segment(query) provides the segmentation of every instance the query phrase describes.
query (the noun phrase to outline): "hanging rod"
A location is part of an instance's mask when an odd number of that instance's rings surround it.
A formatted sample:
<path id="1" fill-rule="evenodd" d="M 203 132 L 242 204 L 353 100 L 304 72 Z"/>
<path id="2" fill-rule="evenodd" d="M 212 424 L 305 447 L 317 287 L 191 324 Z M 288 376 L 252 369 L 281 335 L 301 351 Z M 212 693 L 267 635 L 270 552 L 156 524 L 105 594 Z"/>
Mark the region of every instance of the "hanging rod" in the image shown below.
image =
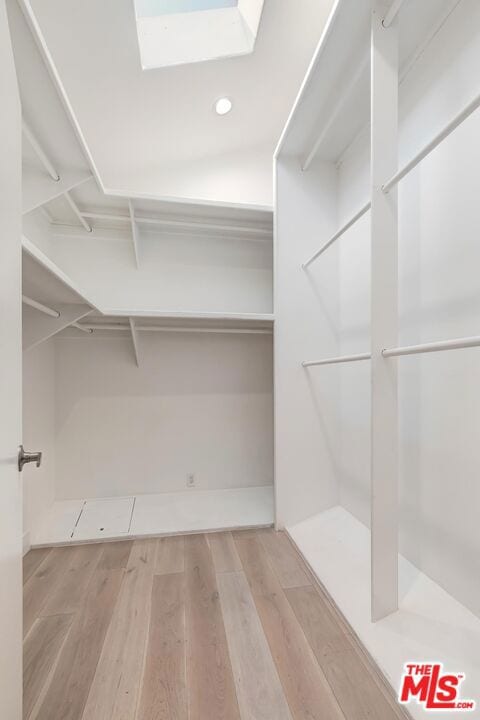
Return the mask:
<path id="1" fill-rule="evenodd" d="M 369 201 L 346 223 L 317 251 L 304 263 L 302 264 L 302 268 L 305 269 L 315 260 L 350 228 L 371 208 L 371 202 Z"/>
<path id="2" fill-rule="evenodd" d="M 267 328 L 261 329 L 257 328 L 253 329 L 245 328 L 227 328 L 191 327 L 171 326 L 135 325 L 135 329 L 139 331 L 150 332 L 193 333 L 207 333 L 230 334 L 251 334 L 272 335 L 273 331 Z M 130 325 L 120 325 L 96 323 L 98 324 L 82 324 L 82 328 L 87 328 L 93 330 L 109 330 L 131 331 Z"/>
<path id="3" fill-rule="evenodd" d="M 363 353 L 361 354 L 341 356 L 314 361 L 303 361 L 302 364 L 303 367 L 319 366 L 352 362 L 367 360 L 371 359 L 371 353 Z"/>
<path id="4" fill-rule="evenodd" d="M 22 295 L 22 303 L 36 309 L 45 314 L 55 318 L 59 318 L 61 313 L 27 296 Z"/>
<path id="5" fill-rule="evenodd" d="M 480 336 L 474 336 L 472 337 L 459 338 L 448 340 L 421 344 L 387 349 L 382 350 L 383 357 L 395 357 L 416 354 L 420 354 L 443 351 L 459 349 L 476 347 L 480 346 Z"/>
<path id="6" fill-rule="evenodd" d="M 86 221 L 83 214 L 79 209 L 76 203 L 73 199 L 70 193 L 68 191 L 64 193 L 65 197 L 72 210 L 79 220 L 82 225 L 86 231 L 90 233 L 92 232 L 92 228 Z"/>
<path id="7" fill-rule="evenodd" d="M 480 93 L 475 98 L 444 127 L 436 136 L 382 187 L 383 192 L 387 193 L 394 187 L 429 154 L 463 122 L 480 106 Z"/>
<path id="8" fill-rule="evenodd" d="M 73 327 L 85 333 L 86 333 L 90 334 L 94 332 L 93 329 L 83 326 L 79 323 L 77 322 L 75 322 L 71 324 L 71 327 Z"/>
<path id="9" fill-rule="evenodd" d="M 22 302 L 27 305 L 38 310 L 51 317 L 55 318 L 59 318 L 61 314 L 60 312 L 49 307 L 22 294 Z M 77 322 L 73 322 L 71 326 L 76 328 L 81 331 L 87 333 L 92 333 L 94 330 L 81 325 Z"/>
<path id="10" fill-rule="evenodd" d="M 405 0 L 393 0 L 392 4 L 382 20 L 382 23 L 385 28 L 389 28 L 397 16 Z"/>
<path id="11" fill-rule="evenodd" d="M 258 228 L 246 226 L 226 225 L 221 225 L 213 223 L 207 223 L 195 222 L 164 218 L 157 218 L 139 215 L 135 212 L 135 219 L 138 224 L 145 224 L 177 227 L 187 229 L 215 230 L 222 232 L 228 232 L 249 233 L 257 235 L 272 236 L 272 231 L 265 228 Z M 107 213 L 82 211 L 82 215 L 87 218 L 127 223 L 131 222 L 130 215 L 114 214 Z"/>
<path id="12" fill-rule="evenodd" d="M 31 129 L 24 119 L 22 119 L 22 129 L 29 142 L 48 173 L 55 182 L 60 182 L 60 176 L 48 157 L 40 143 Z"/>

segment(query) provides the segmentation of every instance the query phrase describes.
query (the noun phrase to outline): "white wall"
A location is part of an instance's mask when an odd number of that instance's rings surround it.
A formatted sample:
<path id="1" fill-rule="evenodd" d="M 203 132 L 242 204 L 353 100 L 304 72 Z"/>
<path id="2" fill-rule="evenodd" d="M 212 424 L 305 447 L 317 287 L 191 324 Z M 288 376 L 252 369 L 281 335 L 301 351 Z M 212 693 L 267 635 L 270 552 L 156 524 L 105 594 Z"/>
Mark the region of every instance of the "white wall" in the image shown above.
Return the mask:
<path id="1" fill-rule="evenodd" d="M 233 335 L 140 333 L 141 367 L 137 368 L 133 359 L 130 336 L 97 335 L 75 339 L 57 337 L 56 342 L 56 498 L 99 497 L 186 490 L 186 474 L 195 473 L 197 490 L 267 485 L 273 481 L 272 337 L 265 335 Z"/>
<path id="2" fill-rule="evenodd" d="M 480 615 L 479 559 L 480 555 L 480 485 L 478 481 L 480 462 L 478 431 L 480 424 L 480 350 L 474 349 L 399 359 L 401 511 L 401 552 L 471 610 Z M 478 198 L 480 155 L 480 116 L 477 111 L 401 184 L 399 260 L 400 345 L 478 334 L 480 303 L 478 272 L 480 261 Z M 461 2 L 401 87 L 401 161 L 407 159 L 478 92 L 477 77 L 471 70 L 480 65 L 480 6 L 473 0 Z M 340 502 L 367 525 L 370 515 L 369 483 L 370 463 L 370 371 L 367 363 L 342 369 L 342 466 L 340 478 Z M 340 240 L 341 296 L 341 352 L 361 352 L 370 347 L 369 277 L 370 265 L 369 218 L 365 218 Z M 349 156 L 339 171 L 339 222 L 348 217 L 368 197 L 368 149 L 360 144 Z"/>
<path id="3" fill-rule="evenodd" d="M 339 386 L 336 368 L 304 369 L 301 365 L 302 361 L 338 355 L 338 257 L 336 247 L 324 256 L 323 262 L 314 264 L 307 273 L 300 266 L 334 230 L 336 217 L 335 174 L 333 166 L 320 164 L 303 173 L 296 158 L 280 160 L 277 164 L 277 201 L 275 251 L 276 280 L 275 291 L 275 435 L 277 523 L 279 527 L 292 524 L 338 503 L 338 487 L 337 483 Z"/>
<path id="4" fill-rule="evenodd" d="M 207 203 L 239 204 L 249 206 L 272 207 L 272 160 L 273 142 L 254 147 L 243 148 L 198 158 L 191 157 L 164 165 L 153 163 L 150 167 L 130 165 L 126 167 L 123 154 L 113 171 L 105 174 L 105 185 L 121 190 L 126 196 L 133 193 L 168 198 L 193 199 Z"/>
<path id="5" fill-rule="evenodd" d="M 48 510 L 55 498 L 55 364 L 54 341 L 48 341 L 23 353 L 23 443 L 27 451 L 43 451 L 41 467 L 37 469 L 33 464 L 26 465 L 22 473 L 24 497 L 24 533 L 31 533 L 42 519 L 43 514 Z"/>

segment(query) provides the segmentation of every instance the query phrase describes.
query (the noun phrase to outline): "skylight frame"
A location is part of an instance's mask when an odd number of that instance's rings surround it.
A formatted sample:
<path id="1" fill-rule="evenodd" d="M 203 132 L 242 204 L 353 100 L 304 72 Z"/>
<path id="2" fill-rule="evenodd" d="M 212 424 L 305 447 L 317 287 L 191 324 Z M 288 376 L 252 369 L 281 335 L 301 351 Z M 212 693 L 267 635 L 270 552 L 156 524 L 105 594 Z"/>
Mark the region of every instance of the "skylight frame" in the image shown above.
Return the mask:
<path id="1" fill-rule="evenodd" d="M 141 66 L 145 70 L 155 69 L 245 55 L 253 52 L 265 0 L 238 0 L 234 6 L 177 13 L 143 16 L 139 15 L 146 0 L 134 0 Z"/>

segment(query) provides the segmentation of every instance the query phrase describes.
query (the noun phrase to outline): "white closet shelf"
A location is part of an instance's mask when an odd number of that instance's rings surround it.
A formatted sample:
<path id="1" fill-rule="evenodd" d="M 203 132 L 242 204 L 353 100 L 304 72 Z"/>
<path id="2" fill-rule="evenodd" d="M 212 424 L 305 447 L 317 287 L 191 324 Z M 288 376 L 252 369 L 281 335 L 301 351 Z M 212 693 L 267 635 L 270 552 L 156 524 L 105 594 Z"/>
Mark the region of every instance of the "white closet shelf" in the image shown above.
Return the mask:
<path id="1" fill-rule="evenodd" d="M 102 314 L 106 316 L 117 317 L 127 317 L 131 316 L 139 318 L 150 318 L 179 319 L 195 321 L 202 320 L 235 321 L 262 322 L 274 322 L 274 315 L 269 313 L 262 314 L 250 313 L 194 312 L 196 311 L 187 312 L 182 311 L 176 312 L 168 311 L 128 309 L 129 310 L 109 309 L 103 309 Z"/>
<path id="2" fill-rule="evenodd" d="M 229 332 L 227 331 L 269 333 L 273 332 L 274 318 L 273 314 L 194 312 L 168 312 L 129 310 L 122 311 L 106 310 L 103 314 L 93 313 L 83 325 L 95 331 L 131 331 L 130 319 L 134 321 L 135 327 L 138 331 L 164 331 L 179 332 L 184 331 L 203 332 Z"/>
<path id="3" fill-rule="evenodd" d="M 22 241 L 23 261 L 24 265 L 30 259 L 34 261 L 34 265 L 30 267 L 29 275 L 32 280 L 38 274 L 42 275 L 44 283 L 56 284 L 57 288 L 63 289 L 62 298 L 62 302 L 83 302 L 95 310 L 99 310 L 98 306 L 88 297 L 87 298 L 75 282 L 34 243 L 24 236 L 22 236 Z M 24 294 L 28 294 L 30 284 L 24 286 Z M 69 298 L 65 299 L 65 292 Z M 46 280 L 49 276 L 50 281 Z M 42 300 L 37 297 L 36 300 Z"/>
<path id="4" fill-rule="evenodd" d="M 85 295 L 71 278 L 65 273 L 32 242 L 24 236 L 22 240 L 22 248 L 24 252 L 24 258 L 32 258 L 35 262 L 36 271 L 30 272 L 32 276 L 37 272 L 51 276 L 51 282 L 58 281 L 58 287 L 63 287 L 66 292 L 70 291 L 67 301 L 64 297 L 63 302 L 70 302 L 81 301 L 91 306 L 95 312 L 91 319 L 104 318 L 123 318 L 128 319 L 129 317 L 151 319 L 190 321 L 194 323 L 201 321 L 216 321 L 220 323 L 229 323 L 274 324 L 274 313 L 246 313 L 222 312 L 172 311 L 164 311 L 156 309 L 147 309 L 129 308 L 123 309 L 113 308 L 99 308 L 90 298 Z M 48 306 L 51 297 L 43 298 Z M 43 299 L 32 295 L 37 300 L 41 301 Z M 30 294 L 24 287 L 26 296 Z"/>
<path id="5" fill-rule="evenodd" d="M 67 153 L 54 151 L 47 138 L 37 133 L 24 116 L 22 122 L 24 142 L 22 151 L 23 171 L 23 215 L 40 210 L 46 218 L 54 235 L 84 238 L 85 231 L 94 239 L 108 239 L 108 231 L 125 234 L 131 236 L 136 267 L 140 266 L 141 234 L 151 232 L 170 234 L 179 234 L 271 243 L 273 236 L 273 208 L 241 208 L 236 206 L 179 202 L 151 198 L 108 191 L 103 187 L 93 164 L 89 167 L 76 159 L 71 166 L 58 163 L 58 157 L 65 155 L 71 161 L 75 155 L 76 143 L 67 142 Z M 54 117 L 54 126 L 60 118 Z M 101 234 L 107 230 L 107 238 Z M 89 182 L 95 178 L 97 183 Z"/>
<path id="6" fill-rule="evenodd" d="M 251 242 L 271 243 L 273 236 L 273 211 L 243 210 L 233 207 L 202 206 L 180 202 L 156 201 L 140 198 L 132 199 L 126 196 L 112 196 L 105 193 L 96 183 L 83 181 L 83 177 L 92 177 L 87 168 L 81 176 L 83 182 L 65 191 L 64 173 L 56 169 L 56 164 L 42 153 L 38 156 L 28 147 L 24 154 L 24 164 L 40 188 L 39 201 L 25 198 L 25 213 L 41 206 L 55 236 L 84 237 L 84 233 L 93 231 L 92 238 L 108 237 L 109 231 L 132 238 L 138 261 L 141 238 L 144 234 L 188 235 L 201 237 L 226 238 Z M 59 182 L 53 179 L 54 174 L 61 176 Z"/>
<path id="7" fill-rule="evenodd" d="M 24 304 L 24 348 L 32 347 L 62 331 L 73 333 L 79 337 L 79 330 L 87 334 L 116 331 L 131 333 L 135 351 L 135 362 L 139 365 L 138 339 L 137 331 L 142 333 L 146 331 L 249 334 L 272 334 L 274 319 L 273 313 L 241 313 L 223 312 L 163 311 L 156 309 L 105 309 L 96 307 L 78 288 L 72 280 L 32 242 L 23 236 L 22 242 L 24 271 L 23 276 L 23 293 L 28 299 Z M 39 310 L 39 306 L 47 307 L 50 311 L 45 315 L 45 311 Z M 88 319 L 78 322 L 88 314 Z"/>
<path id="8" fill-rule="evenodd" d="M 253 334 L 272 335 L 274 319 L 271 315 L 205 313 L 173 313 L 141 314 L 136 311 L 131 313 L 114 315 L 109 313 L 104 315 L 93 314 L 80 324 L 81 329 L 91 330 L 96 334 L 105 332 L 131 333 L 133 342 L 136 349 L 135 355 L 138 365 L 138 340 L 137 333 L 156 332 L 185 333 L 183 332 L 221 334 Z"/>
<path id="9" fill-rule="evenodd" d="M 442 661 L 447 668 L 466 673 L 461 694 L 466 698 L 477 698 L 480 685 L 480 657 L 478 651 L 480 640 L 480 619 L 404 558 L 399 555 L 399 611 L 375 623 L 371 623 L 370 602 L 371 598 L 370 579 L 370 531 L 343 507 L 337 506 L 287 528 L 288 533 L 321 584 L 336 604 L 395 689 L 399 687 L 405 660 L 420 659 Z M 407 708 L 415 720 L 424 720 L 425 712 L 420 705 L 413 703 Z"/>
<path id="10" fill-rule="evenodd" d="M 337 161 L 359 135 L 368 132 L 370 117 L 370 64 L 367 49 L 369 45 L 371 0 L 358 0 L 354 3 L 336 0 L 296 102 L 285 127 L 274 156 L 299 156 L 301 168 L 307 171 L 315 159 Z M 439 24 L 445 14 L 445 4 L 434 0 L 422 0 L 422 3 L 408 2 L 392 2 L 392 9 L 400 26 L 400 83 L 412 68 L 433 35 L 432 28 Z"/>

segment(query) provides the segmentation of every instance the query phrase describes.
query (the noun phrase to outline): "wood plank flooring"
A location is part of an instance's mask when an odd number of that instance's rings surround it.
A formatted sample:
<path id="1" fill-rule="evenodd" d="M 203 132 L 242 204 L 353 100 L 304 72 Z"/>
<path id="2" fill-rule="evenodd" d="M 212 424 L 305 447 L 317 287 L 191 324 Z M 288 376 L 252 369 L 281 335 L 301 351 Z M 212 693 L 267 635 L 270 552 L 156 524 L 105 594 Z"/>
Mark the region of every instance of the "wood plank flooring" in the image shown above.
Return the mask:
<path id="1" fill-rule="evenodd" d="M 24 558 L 24 720 L 403 720 L 407 716 L 338 613 L 311 576 L 286 535 L 269 530 L 247 531 L 107 543 L 32 551 Z"/>

